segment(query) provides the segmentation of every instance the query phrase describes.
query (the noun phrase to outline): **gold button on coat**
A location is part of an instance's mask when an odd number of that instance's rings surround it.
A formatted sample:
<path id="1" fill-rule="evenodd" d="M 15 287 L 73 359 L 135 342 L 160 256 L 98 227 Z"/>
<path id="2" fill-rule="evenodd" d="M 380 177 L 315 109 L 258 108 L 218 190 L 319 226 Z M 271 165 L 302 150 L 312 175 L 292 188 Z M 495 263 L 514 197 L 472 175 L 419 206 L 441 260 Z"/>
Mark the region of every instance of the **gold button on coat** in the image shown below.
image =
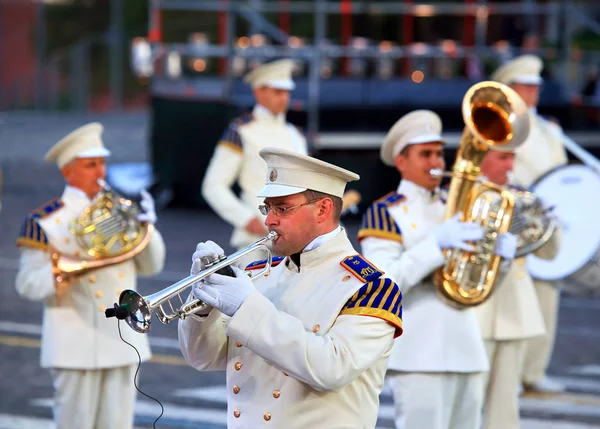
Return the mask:
<path id="1" fill-rule="evenodd" d="M 236 347 L 240 348 L 238 347 L 242 347 L 242 344 L 238 342 L 235 343 Z"/>
<path id="2" fill-rule="evenodd" d="M 239 371 L 241 369 L 242 365 L 242 363 L 241 362 L 237 362 L 236 361 L 235 366 L 236 371 Z"/>
<path id="3" fill-rule="evenodd" d="M 269 421 L 271 418 L 271 413 L 267 412 L 265 413 L 264 414 L 264 419 L 265 421 Z"/>
<path id="4" fill-rule="evenodd" d="M 95 283 L 96 281 L 96 277 L 95 275 L 91 275 L 89 278 L 90 283 Z"/>
<path id="5" fill-rule="evenodd" d="M 411 223 L 411 224 L 410 226 L 412 230 L 413 228 L 413 230 L 417 228 L 417 225 L 415 223 Z"/>
<path id="6" fill-rule="evenodd" d="M 241 414 L 240 410 L 237 409 L 233 411 L 233 414 L 235 418 L 239 418 Z"/>
<path id="7" fill-rule="evenodd" d="M 121 289 L 117 289 L 116 292 L 117 296 L 121 296 L 120 295 L 122 291 Z"/>
<path id="8" fill-rule="evenodd" d="M 240 387 L 236 385 L 234 385 L 232 391 L 233 389 L 233 393 L 235 394 L 238 394 L 240 391 Z"/>
<path id="9" fill-rule="evenodd" d="M 350 280 L 352 278 L 348 275 L 347 275 L 343 277 L 342 280 L 343 281 L 345 282 Z"/>
<path id="10" fill-rule="evenodd" d="M 320 328 L 320 326 L 321 325 L 317 324 L 315 325 L 314 325 L 312 330 L 313 330 L 314 333 L 318 332 Z"/>
<path id="11" fill-rule="evenodd" d="M 65 238 L 64 241 L 65 244 L 69 244 L 71 240 L 69 239 L 71 238 Z"/>
<path id="12" fill-rule="evenodd" d="M 104 293 L 100 290 L 99 289 L 96 293 L 96 297 L 98 298 L 102 298 L 103 294 Z"/>
<path id="13" fill-rule="evenodd" d="M 523 272 L 519 272 L 517 275 L 518 279 L 520 279 L 524 278 L 525 274 Z"/>
<path id="14" fill-rule="evenodd" d="M 277 399 L 278 398 L 279 398 L 281 394 L 280 390 L 274 390 L 273 393 L 273 397 Z"/>
<path id="15" fill-rule="evenodd" d="M 102 312 L 104 312 L 106 310 L 106 306 L 104 305 L 100 305 L 99 307 L 99 311 Z"/>
<path id="16" fill-rule="evenodd" d="M 125 274 L 123 273 L 119 273 L 118 276 L 119 279 L 121 279 L 125 278 Z"/>

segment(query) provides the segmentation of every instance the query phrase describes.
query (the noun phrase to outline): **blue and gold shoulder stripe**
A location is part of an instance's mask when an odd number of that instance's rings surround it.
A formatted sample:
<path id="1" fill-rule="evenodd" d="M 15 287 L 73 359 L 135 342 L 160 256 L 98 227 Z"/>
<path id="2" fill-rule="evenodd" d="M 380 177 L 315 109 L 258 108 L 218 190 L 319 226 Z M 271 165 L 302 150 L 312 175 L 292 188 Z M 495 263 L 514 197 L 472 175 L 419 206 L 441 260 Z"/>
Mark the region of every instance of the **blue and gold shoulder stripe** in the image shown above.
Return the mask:
<path id="1" fill-rule="evenodd" d="M 252 270 L 261 269 L 266 267 L 267 259 L 256 261 L 255 261 L 251 263 L 246 266 L 245 270 Z M 285 258 L 286 257 L 274 256 L 273 255 L 271 263 L 271 267 L 274 267 L 280 264 Z"/>
<path id="2" fill-rule="evenodd" d="M 402 324 L 402 294 L 399 287 L 392 279 L 381 277 L 362 285 L 357 292 L 350 298 L 342 309 L 339 315 L 359 315 L 375 317 L 385 320 L 396 328 L 394 339 L 401 335 L 403 331 Z"/>
<path id="3" fill-rule="evenodd" d="M 402 243 L 402 237 L 401 230 L 388 211 L 389 207 L 396 205 L 405 200 L 405 196 L 393 192 L 378 200 L 371 205 L 363 215 L 361 227 L 358 233 L 358 240 L 368 237 L 372 237 L 386 239 Z"/>
<path id="4" fill-rule="evenodd" d="M 24 246 L 44 250 L 48 249 L 48 242 L 46 234 L 37 221 L 43 218 L 65 206 L 61 199 L 56 198 L 44 204 L 30 213 L 24 221 L 21 227 L 16 243 L 17 246 Z"/>
<path id="5" fill-rule="evenodd" d="M 239 127 L 246 124 L 251 122 L 253 119 L 253 115 L 250 111 L 236 118 L 230 122 L 228 127 L 223 134 L 219 140 L 218 145 L 226 147 L 236 152 L 243 152 L 243 143 L 241 137 L 239 133 Z"/>

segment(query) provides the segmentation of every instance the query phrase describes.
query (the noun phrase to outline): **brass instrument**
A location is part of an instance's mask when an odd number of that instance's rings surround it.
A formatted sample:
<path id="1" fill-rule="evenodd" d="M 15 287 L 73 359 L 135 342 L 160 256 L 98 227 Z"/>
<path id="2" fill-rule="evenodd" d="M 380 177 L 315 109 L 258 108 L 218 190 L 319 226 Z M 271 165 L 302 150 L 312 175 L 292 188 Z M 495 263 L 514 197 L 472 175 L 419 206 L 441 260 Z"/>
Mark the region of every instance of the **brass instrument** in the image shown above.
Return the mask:
<path id="1" fill-rule="evenodd" d="M 109 187 L 104 181 L 100 179 L 99 183 L 103 189 L 82 212 L 79 217 L 72 221 L 69 228 L 80 248 L 85 251 L 87 258 L 81 259 L 61 254 L 57 249 L 51 249 L 51 255 L 53 266 L 53 273 L 57 284 L 68 284 L 78 277 L 94 270 L 121 263 L 134 257 L 144 250 L 149 242 L 154 228 L 152 224 L 140 222 L 137 218 L 139 210 L 131 201 L 124 198 Z"/>
<path id="2" fill-rule="evenodd" d="M 272 262 L 272 252 L 269 245 L 278 238 L 278 234 L 272 231 L 265 237 L 227 257 L 221 255 L 213 260 L 205 261 L 206 268 L 194 275 L 189 276 L 149 296 L 142 296 L 134 290 L 126 290 L 121 293 L 119 300 L 119 307 L 124 307 L 127 311 L 126 321 L 131 328 L 140 333 L 147 333 L 150 329 L 152 314 L 155 310 L 160 323 L 167 324 L 176 319 L 184 319 L 207 306 L 204 302 L 199 299 L 184 300 L 180 295 L 186 290 L 215 272 L 221 273 L 232 265 L 252 252 L 263 249 L 267 255 L 266 266 L 251 277 L 253 281 L 269 272 Z M 179 302 L 175 305 L 170 301 L 176 297 Z M 170 312 L 166 311 L 163 305 L 167 305 Z"/>
<path id="3" fill-rule="evenodd" d="M 445 265 L 436 271 L 434 277 L 437 293 L 452 305 L 458 308 L 465 308 L 479 305 L 489 297 L 497 281 L 501 261 L 501 257 L 494 253 L 498 235 L 509 230 L 512 219 L 515 202 L 512 193 L 497 185 L 479 180 L 480 165 L 489 148 L 502 151 L 511 151 L 522 144 L 528 136 L 530 125 L 526 105 L 517 93 L 505 85 L 495 82 L 481 82 L 471 87 L 464 96 L 462 110 L 465 126 L 459 146 L 447 197 L 445 219 L 449 219 L 457 213 L 462 213 L 462 221 L 479 223 L 484 228 L 484 238 L 474 244 L 474 251 L 470 252 L 459 249 L 444 249 Z"/>
<path id="4" fill-rule="evenodd" d="M 517 237 L 518 243 L 517 247 L 516 258 L 522 257 L 537 250 L 549 240 L 557 227 L 557 220 L 548 214 L 548 210 L 544 208 L 541 201 L 534 193 L 528 191 L 512 190 L 515 197 L 515 210 L 510 229 L 509 231 Z"/>

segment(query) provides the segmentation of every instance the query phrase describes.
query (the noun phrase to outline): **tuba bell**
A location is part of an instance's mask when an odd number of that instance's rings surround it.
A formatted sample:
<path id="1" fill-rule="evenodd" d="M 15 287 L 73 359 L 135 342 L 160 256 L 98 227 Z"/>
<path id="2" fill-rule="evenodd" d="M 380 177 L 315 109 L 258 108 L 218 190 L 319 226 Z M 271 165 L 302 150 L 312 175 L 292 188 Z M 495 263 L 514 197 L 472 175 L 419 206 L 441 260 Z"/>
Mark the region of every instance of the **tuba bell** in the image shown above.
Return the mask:
<path id="1" fill-rule="evenodd" d="M 515 205 L 515 199 L 511 192 L 490 182 L 483 182 L 480 178 L 480 165 L 486 153 L 490 148 L 501 151 L 511 151 L 522 144 L 528 136 L 530 125 L 525 103 L 515 91 L 501 83 L 485 81 L 472 86 L 465 94 L 462 105 L 462 112 L 465 125 L 452 171 L 446 206 L 445 220 L 460 212 L 463 221 L 479 223 L 484 229 L 484 238 L 475 243 L 473 253 L 459 249 L 444 249 L 445 264 L 434 273 L 434 280 L 438 294 L 453 306 L 461 309 L 479 305 L 489 297 L 498 279 L 501 257 L 494 253 L 497 239 L 499 234 L 509 231 Z"/>
<path id="2" fill-rule="evenodd" d="M 144 250 L 149 242 L 154 228 L 152 224 L 140 222 L 136 217 L 140 212 L 133 202 L 124 198 L 108 186 L 104 180 L 98 180 L 103 189 L 69 226 L 70 231 L 73 235 L 77 244 L 85 253 L 85 258 L 77 258 L 62 254 L 57 249 L 51 249 L 51 257 L 53 265 L 53 273 L 57 284 L 68 284 L 77 278 L 91 271 L 121 263 L 134 257 Z"/>

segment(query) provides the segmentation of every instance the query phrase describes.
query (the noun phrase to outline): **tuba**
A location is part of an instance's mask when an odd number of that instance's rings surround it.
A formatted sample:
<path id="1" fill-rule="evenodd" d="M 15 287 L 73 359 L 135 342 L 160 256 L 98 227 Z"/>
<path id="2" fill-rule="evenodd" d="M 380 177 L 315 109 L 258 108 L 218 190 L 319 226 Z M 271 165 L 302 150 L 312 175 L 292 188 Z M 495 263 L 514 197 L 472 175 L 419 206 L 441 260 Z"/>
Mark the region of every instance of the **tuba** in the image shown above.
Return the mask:
<path id="1" fill-rule="evenodd" d="M 474 244 L 474 251 L 470 252 L 459 249 L 444 249 L 445 264 L 434 273 L 434 280 L 438 294 L 445 300 L 457 308 L 467 308 L 481 304 L 490 296 L 498 279 L 501 260 L 500 256 L 494 254 L 497 238 L 499 234 L 509 231 L 515 205 L 515 200 L 511 192 L 497 185 L 479 180 L 480 165 L 488 149 L 511 151 L 522 144 L 528 136 L 530 125 L 526 105 L 517 93 L 505 85 L 495 82 L 485 81 L 472 86 L 465 94 L 462 105 L 462 112 L 465 125 L 452 171 L 446 206 L 445 220 L 460 212 L 463 221 L 479 223 L 484 230 L 484 238 Z"/>
<path id="2" fill-rule="evenodd" d="M 53 273 L 57 284 L 68 284 L 77 278 L 91 271 L 124 262 L 134 257 L 144 250 L 149 242 L 154 228 L 152 224 L 140 222 L 137 218 L 139 210 L 131 201 L 124 198 L 109 187 L 104 180 L 98 180 L 103 189 L 82 212 L 79 217 L 70 222 L 69 228 L 80 248 L 84 250 L 86 257 L 81 259 L 62 254 L 55 249 L 51 249 L 51 257 L 53 265 Z"/>
<path id="3" fill-rule="evenodd" d="M 189 289 L 194 285 L 214 273 L 235 276 L 230 266 L 252 253 L 258 251 L 265 251 L 267 258 L 264 267 L 250 278 L 254 281 L 267 274 L 271 268 L 273 255 L 270 246 L 278 237 L 277 233 L 273 231 L 266 236 L 227 257 L 223 254 L 213 259 L 204 260 L 205 268 L 198 273 L 189 276 L 149 296 L 142 296 L 134 290 L 125 290 L 120 294 L 118 307 L 115 303 L 115 309 L 107 309 L 107 317 L 115 316 L 125 320 L 132 329 L 140 333 L 147 333 L 151 325 L 152 315 L 155 311 L 160 323 L 167 324 L 176 319 L 185 319 L 190 315 L 207 307 L 205 303 L 199 299 L 192 299 L 184 300 L 181 294 Z M 120 317 L 117 310 L 125 309 L 124 315 Z"/>

